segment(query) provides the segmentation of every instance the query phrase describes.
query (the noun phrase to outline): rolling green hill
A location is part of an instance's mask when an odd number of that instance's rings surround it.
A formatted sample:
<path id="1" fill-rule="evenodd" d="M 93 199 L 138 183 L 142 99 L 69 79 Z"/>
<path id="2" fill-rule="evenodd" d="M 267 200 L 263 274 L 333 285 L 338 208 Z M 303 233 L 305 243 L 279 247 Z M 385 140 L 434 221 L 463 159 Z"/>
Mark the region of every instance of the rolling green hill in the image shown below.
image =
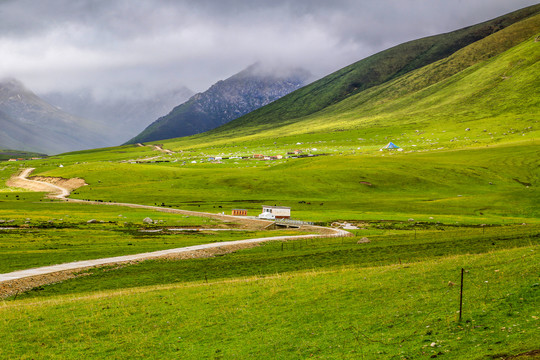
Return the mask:
<path id="1" fill-rule="evenodd" d="M 501 30 L 536 14 L 540 11 L 540 5 L 535 5 L 480 24 L 449 33 L 417 40 L 402 44 L 359 61 L 286 96 L 272 104 L 251 113 L 224 127 L 224 129 L 233 129 L 239 126 L 250 126 L 254 124 L 265 124 L 273 126 L 309 115 L 338 102 L 352 95 L 357 94 L 374 86 L 385 83 L 409 72 L 448 57 L 459 50 Z M 509 44 L 499 44 L 495 47 L 494 51 L 507 49 Z M 480 58 L 472 60 L 480 61 Z"/>

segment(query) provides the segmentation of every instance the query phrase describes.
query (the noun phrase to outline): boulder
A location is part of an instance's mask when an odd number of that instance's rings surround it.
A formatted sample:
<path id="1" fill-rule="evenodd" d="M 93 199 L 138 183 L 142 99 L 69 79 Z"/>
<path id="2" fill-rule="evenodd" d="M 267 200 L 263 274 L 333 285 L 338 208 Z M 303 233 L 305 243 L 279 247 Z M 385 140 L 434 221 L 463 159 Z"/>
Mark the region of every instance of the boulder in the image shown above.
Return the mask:
<path id="1" fill-rule="evenodd" d="M 357 241 L 357 244 L 370 243 L 370 240 L 366 237 L 365 237 L 361 238 L 361 239 Z"/>

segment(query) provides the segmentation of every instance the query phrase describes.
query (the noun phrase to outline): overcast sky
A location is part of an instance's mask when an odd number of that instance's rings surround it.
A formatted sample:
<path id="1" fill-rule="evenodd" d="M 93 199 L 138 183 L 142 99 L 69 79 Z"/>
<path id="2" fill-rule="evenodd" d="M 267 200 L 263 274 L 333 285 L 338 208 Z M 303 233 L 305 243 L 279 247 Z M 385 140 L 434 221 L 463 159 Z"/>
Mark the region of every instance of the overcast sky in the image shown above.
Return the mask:
<path id="1" fill-rule="evenodd" d="M 112 88 L 115 95 L 123 95 L 142 90 L 170 89 L 183 85 L 197 92 L 203 91 L 217 81 L 228 77 L 257 61 L 302 67 L 320 77 L 381 50 L 406 41 L 453 30 L 487 20 L 538 2 L 534 0 L 38 0 L 0 0 L 0 77 L 16 77 L 36 92 L 69 91 L 84 88 L 91 89 L 98 95 L 108 94 Z"/>

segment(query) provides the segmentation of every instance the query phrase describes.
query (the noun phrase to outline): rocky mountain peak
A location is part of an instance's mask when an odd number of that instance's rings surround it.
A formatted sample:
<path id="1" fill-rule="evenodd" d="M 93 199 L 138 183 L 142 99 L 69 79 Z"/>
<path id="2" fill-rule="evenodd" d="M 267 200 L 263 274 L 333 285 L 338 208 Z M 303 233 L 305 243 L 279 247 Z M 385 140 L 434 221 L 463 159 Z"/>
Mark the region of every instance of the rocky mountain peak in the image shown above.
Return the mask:
<path id="1" fill-rule="evenodd" d="M 192 135 L 210 130 L 225 124 L 241 116 L 268 104 L 293 91 L 305 85 L 311 77 L 311 73 L 299 68 L 283 68 L 273 67 L 256 63 L 227 79 L 219 81 L 210 87 L 207 91 L 194 95 L 186 102 L 176 107 L 167 115 L 157 120 L 148 127 L 139 135 L 127 143 L 151 141 Z"/>

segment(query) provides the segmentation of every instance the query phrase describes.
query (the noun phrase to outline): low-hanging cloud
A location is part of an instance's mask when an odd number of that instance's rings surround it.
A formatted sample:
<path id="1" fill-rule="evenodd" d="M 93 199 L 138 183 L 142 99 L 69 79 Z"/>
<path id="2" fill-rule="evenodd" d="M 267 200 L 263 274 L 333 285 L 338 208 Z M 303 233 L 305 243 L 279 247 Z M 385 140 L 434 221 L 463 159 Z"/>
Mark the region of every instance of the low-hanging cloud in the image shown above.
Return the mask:
<path id="1" fill-rule="evenodd" d="M 101 96 L 127 96 L 137 89 L 148 91 L 170 89 L 183 85 L 200 92 L 219 79 L 223 79 L 258 61 L 303 67 L 317 76 L 322 76 L 376 52 L 408 40 L 449 31 L 489 19 L 535 3 L 530 0 L 407 0 L 381 0 L 377 1 L 343 0 L 326 1 L 322 0 L 204 0 L 198 1 L 174 0 L 46 0 L 37 2 L 32 0 L 0 0 L 0 77 L 16 77 L 38 92 L 69 91 L 86 88 Z"/>

